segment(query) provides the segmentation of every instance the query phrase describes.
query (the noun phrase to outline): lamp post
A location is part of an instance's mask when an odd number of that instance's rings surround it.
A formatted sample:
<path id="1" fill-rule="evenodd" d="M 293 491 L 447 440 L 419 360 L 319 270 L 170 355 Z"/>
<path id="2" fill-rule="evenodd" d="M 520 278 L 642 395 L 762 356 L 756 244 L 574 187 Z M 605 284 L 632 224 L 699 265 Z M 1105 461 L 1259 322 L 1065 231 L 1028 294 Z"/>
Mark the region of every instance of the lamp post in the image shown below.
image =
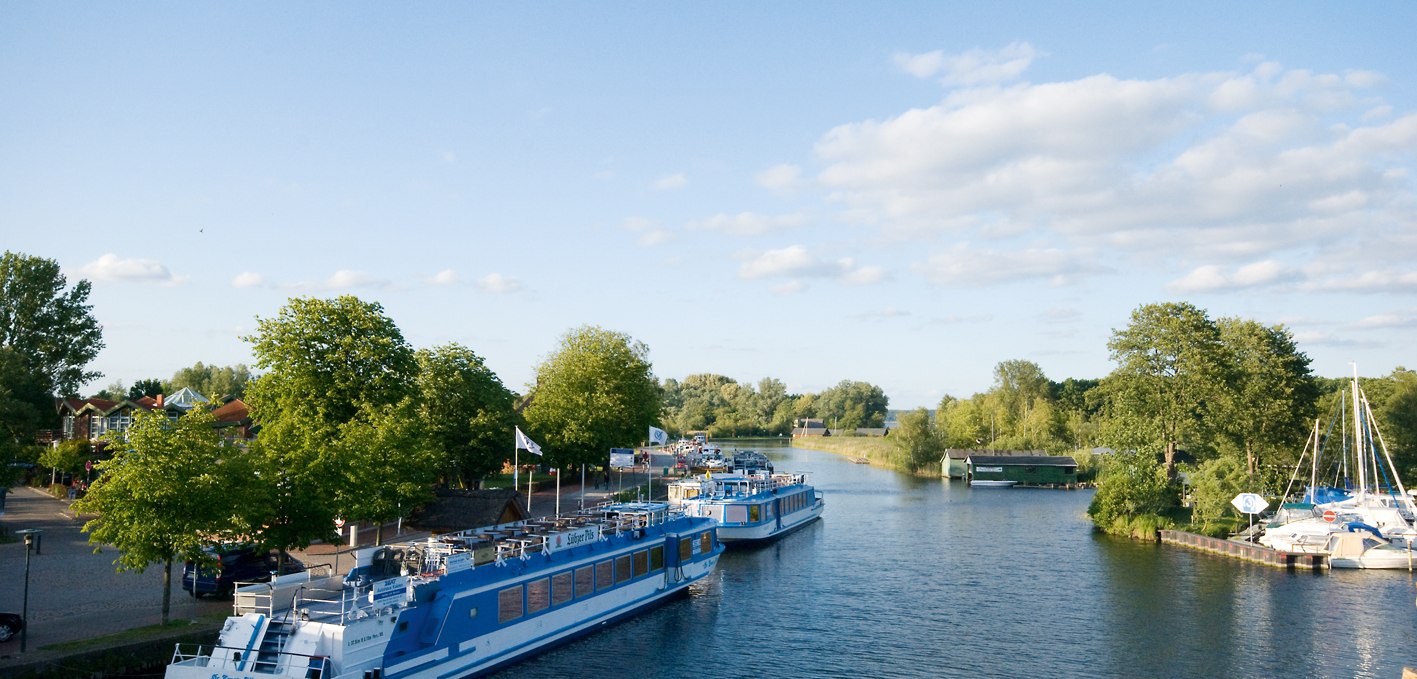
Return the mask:
<path id="1" fill-rule="evenodd" d="M 23 536 L 26 549 L 25 569 L 23 595 L 22 612 L 21 616 L 24 622 L 20 632 L 20 651 L 25 653 L 27 644 L 27 631 L 29 627 L 28 616 L 28 595 L 30 564 L 30 555 L 33 547 L 36 547 L 39 539 L 40 529 L 23 529 L 15 532 Z"/>

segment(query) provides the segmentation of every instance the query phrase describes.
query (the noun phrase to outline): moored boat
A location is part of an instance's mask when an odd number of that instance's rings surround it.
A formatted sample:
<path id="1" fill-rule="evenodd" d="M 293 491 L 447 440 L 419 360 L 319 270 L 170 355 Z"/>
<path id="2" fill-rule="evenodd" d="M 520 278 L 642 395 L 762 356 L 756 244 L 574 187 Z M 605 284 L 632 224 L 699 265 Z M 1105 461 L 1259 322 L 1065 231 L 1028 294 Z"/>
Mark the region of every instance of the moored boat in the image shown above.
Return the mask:
<path id="1" fill-rule="evenodd" d="M 971 479 L 968 484 L 973 487 L 988 488 L 999 488 L 1012 487 L 1019 482 L 1015 480 L 993 480 Z"/>
<path id="2" fill-rule="evenodd" d="M 669 504 L 681 506 L 688 515 L 712 518 L 716 522 L 718 539 L 726 544 L 760 542 L 772 540 L 804 526 L 820 517 L 824 509 L 824 498 L 807 481 L 807 475 L 799 473 L 774 473 L 761 470 L 744 473 L 712 474 L 680 480 L 670 484 L 668 490 Z"/>
<path id="3" fill-rule="evenodd" d="M 619 503 L 564 516 L 462 531 L 409 543 L 358 550 L 356 567 L 344 578 L 302 573 L 236 589 L 233 616 L 226 621 L 215 646 L 179 644 L 165 675 L 169 679 L 293 677 L 326 679 L 474 677 L 583 635 L 669 599 L 712 572 L 723 549 L 711 520 L 692 516 L 664 503 Z"/>

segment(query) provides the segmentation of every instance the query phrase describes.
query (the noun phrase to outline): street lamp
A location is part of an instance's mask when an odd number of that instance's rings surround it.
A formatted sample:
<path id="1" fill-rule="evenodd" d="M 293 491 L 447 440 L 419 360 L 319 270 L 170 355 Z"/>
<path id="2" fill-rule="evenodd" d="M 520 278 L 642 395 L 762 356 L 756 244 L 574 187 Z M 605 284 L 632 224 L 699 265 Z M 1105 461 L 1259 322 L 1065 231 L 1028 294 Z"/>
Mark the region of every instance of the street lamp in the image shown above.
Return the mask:
<path id="1" fill-rule="evenodd" d="M 25 571 L 22 610 L 21 616 L 24 622 L 20 632 L 20 651 L 25 653 L 27 644 L 27 631 L 29 626 L 27 609 L 28 605 L 28 593 L 31 551 L 38 551 L 39 537 L 43 530 L 37 529 L 23 529 L 15 532 L 23 537 L 26 549 Z"/>

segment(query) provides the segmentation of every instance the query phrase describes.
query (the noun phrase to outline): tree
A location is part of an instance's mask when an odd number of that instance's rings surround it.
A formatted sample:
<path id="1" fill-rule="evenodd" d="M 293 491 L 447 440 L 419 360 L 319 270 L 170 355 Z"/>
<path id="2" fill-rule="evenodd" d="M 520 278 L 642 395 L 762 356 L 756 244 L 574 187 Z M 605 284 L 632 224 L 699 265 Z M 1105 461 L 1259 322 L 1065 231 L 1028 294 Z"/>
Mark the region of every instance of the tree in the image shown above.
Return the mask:
<path id="1" fill-rule="evenodd" d="M 71 439 L 60 442 L 59 445 L 44 448 L 39 457 L 39 464 L 52 469 L 51 480 L 55 473 L 75 474 L 84 469 L 85 462 L 92 458 L 92 448 L 88 440 Z"/>
<path id="2" fill-rule="evenodd" d="M 345 480 L 336 487 L 335 504 L 342 516 L 358 521 L 371 523 L 376 527 L 375 542 L 382 545 L 382 525 L 432 498 L 431 487 L 443 459 L 430 442 L 413 398 L 407 398 L 396 406 L 376 408 L 366 403 L 356 417 L 340 425 L 338 439 L 340 452 L 338 468 Z"/>
<path id="3" fill-rule="evenodd" d="M 218 403 L 225 398 L 243 398 L 246 386 L 251 378 L 250 370 L 246 365 L 222 366 L 206 365 L 199 361 L 190 367 L 180 369 L 163 385 L 167 393 L 173 393 L 186 386 Z"/>
<path id="4" fill-rule="evenodd" d="M 1318 386 L 1310 371 L 1310 359 L 1298 349 L 1291 333 L 1282 326 L 1265 326 L 1255 321 L 1224 317 L 1218 323 L 1219 332 L 1233 376 L 1232 387 L 1216 412 L 1225 411 L 1225 434 L 1244 455 L 1246 472 L 1253 478 L 1257 476 L 1261 459 L 1272 459 L 1302 449 L 1311 421 L 1317 415 Z"/>
<path id="5" fill-rule="evenodd" d="M 1175 452 L 1183 442 L 1195 453 L 1214 450 L 1216 419 L 1212 419 L 1232 379 L 1223 362 L 1225 354 L 1218 329 L 1202 310 L 1184 302 L 1144 305 L 1133 311 L 1129 327 L 1114 332 L 1108 346 L 1111 357 L 1118 365 L 1102 382 L 1110 406 L 1104 433 L 1117 450 L 1164 451 L 1166 477 L 1174 478 Z"/>
<path id="6" fill-rule="evenodd" d="M 1232 511 L 1231 501 L 1253 483 L 1252 477 L 1239 460 L 1232 458 L 1218 458 L 1201 462 L 1188 476 L 1191 487 L 1192 509 L 1192 521 L 1206 527 Z"/>
<path id="7" fill-rule="evenodd" d="M 21 445 L 34 441 L 36 432 L 44 427 L 47 417 L 53 417 L 53 402 L 41 375 L 29 368 L 24 358 L 16 351 L 8 347 L 0 347 L 0 438 L 4 441 L 0 445 Z"/>
<path id="8" fill-rule="evenodd" d="M 1118 453 L 1107 457 L 1103 463 L 1096 491 L 1088 509 L 1088 514 L 1099 527 L 1109 531 L 1121 520 L 1144 515 L 1158 515 L 1177 505 L 1177 496 L 1168 479 L 1166 470 L 1151 454 L 1131 453 Z"/>
<path id="9" fill-rule="evenodd" d="M 1406 487 L 1412 488 L 1413 479 L 1417 479 L 1417 374 L 1398 367 L 1390 378 L 1394 383 L 1394 389 L 1383 404 L 1374 408 L 1382 426 L 1380 430 L 1383 434 L 1394 464 L 1407 483 Z"/>
<path id="10" fill-rule="evenodd" d="M 943 437 L 931 423 L 929 412 L 924 407 L 898 416 L 899 426 L 891 434 L 890 439 L 904 455 L 905 466 L 913 473 L 923 468 L 938 464 L 945 448 Z"/>
<path id="11" fill-rule="evenodd" d="M 433 444 L 443 453 L 445 469 L 465 487 L 474 487 L 486 476 L 501 469 L 509 453 L 508 433 L 516 425 L 515 396 L 475 352 L 457 343 L 416 351 L 418 363 L 419 417 Z"/>
<path id="12" fill-rule="evenodd" d="M 888 410 L 889 400 L 880 387 L 861 381 L 842 380 L 842 382 L 818 395 L 815 404 L 817 416 L 825 420 L 829 427 L 850 430 L 865 427 L 883 427 Z"/>
<path id="13" fill-rule="evenodd" d="M 537 367 L 536 383 L 524 415 L 532 436 L 546 452 L 546 463 L 556 467 L 575 464 L 606 464 L 610 447 L 633 445 L 645 439 L 649 426 L 657 421 L 660 409 L 659 387 L 648 356 L 648 347 L 625 334 L 591 326 L 584 326 L 566 333 L 557 350 Z"/>
<path id="14" fill-rule="evenodd" d="M 139 380 L 132 385 L 128 390 L 127 395 L 129 399 L 136 400 L 145 396 L 152 397 L 165 393 L 163 383 L 156 378 Z"/>
<path id="15" fill-rule="evenodd" d="M 169 620 L 172 566 L 175 559 L 203 559 L 202 547 L 224 539 L 233 540 L 249 531 L 241 521 L 238 505 L 252 500 L 246 491 L 255 475 L 238 449 L 225 447 L 213 427 L 214 420 L 207 409 L 196 409 L 173 422 L 159 411 L 138 411 L 126 432 L 111 432 L 105 436 L 115 454 L 98 465 L 102 473 L 72 509 L 77 514 L 96 514 L 84 527 L 91 543 L 112 545 L 118 549 L 117 569 L 141 572 L 154 563 L 164 564 L 162 622 Z"/>
<path id="16" fill-rule="evenodd" d="M 87 280 L 81 280 L 66 292 L 67 282 L 56 261 L 7 251 L 0 258 L 0 348 L 12 349 L 23 358 L 26 368 L 36 373 L 46 394 L 75 395 L 79 386 L 101 375 L 84 369 L 103 347 L 101 327 L 91 313 L 92 307 L 87 302 L 91 286 Z"/>
<path id="17" fill-rule="evenodd" d="M 346 450 L 342 437 L 346 426 L 360 416 L 398 405 L 415 394 L 416 356 L 392 320 L 385 316 L 381 306 L 348 295 L 329 300 L 293 298 L 274 319 L 258 319 L 258 334 L 244 338 L 252 343 L 257 367 L 267 371 L 247 385 L 247 401 L 253 420 L 263 428 L 254 447 L 269 497 L 255 525 L 262 525 L 265 543 L 282 550 L 308 546 L 312 540 L 332 538 L 334 516 L 364 510 L 348 503 L 357 492 L 376 492 L 376 486 L 420 479 L 420 466 L 410 464 L 408 478 L 383 476 L 384 471 L 353 465 L 366 451 Z"/>

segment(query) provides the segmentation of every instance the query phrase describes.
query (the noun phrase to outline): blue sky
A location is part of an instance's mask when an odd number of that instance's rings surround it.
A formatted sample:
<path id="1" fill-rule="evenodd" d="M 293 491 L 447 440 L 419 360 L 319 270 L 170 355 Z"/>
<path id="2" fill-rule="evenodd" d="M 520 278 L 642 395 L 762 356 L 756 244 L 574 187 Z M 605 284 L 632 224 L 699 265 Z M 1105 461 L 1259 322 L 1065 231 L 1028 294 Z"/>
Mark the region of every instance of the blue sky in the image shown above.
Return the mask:
<path id="1" fill-rule="evenodd" d="M 776 376 L 795 392 L 817 392 L 847 378 L 881 385 L 895 407 L 928 406 L 988 389 L 996 362 L 1032 359 L 1053 379 L 1103 376 L 1112 369 L 1105 342 L 1139 304 L 1184 299 L 1211 313 L 1288 325 L 1320 375 L 1384 374 L 1412 360 L 1417 305 L 1417 52 L 1410 39 L 1417 9 L 1412 3 L 921 3 L 2 3 L 0 14 L 0 248 L 56 259 L 70 279 L 88 278 L 107 346 L 92 366 L 106 375 L 88 388 L 170 374 L 194 363 L 252 363 L 244 336 L 293 296 L 351 294 L 380 303 L 417 348 L 458 341 L 482 355 L 508 386 L 522 391 L 565 331 L 589 323 L 645 341 L 660 378 L 712 371 L 746 382 Z"/>

